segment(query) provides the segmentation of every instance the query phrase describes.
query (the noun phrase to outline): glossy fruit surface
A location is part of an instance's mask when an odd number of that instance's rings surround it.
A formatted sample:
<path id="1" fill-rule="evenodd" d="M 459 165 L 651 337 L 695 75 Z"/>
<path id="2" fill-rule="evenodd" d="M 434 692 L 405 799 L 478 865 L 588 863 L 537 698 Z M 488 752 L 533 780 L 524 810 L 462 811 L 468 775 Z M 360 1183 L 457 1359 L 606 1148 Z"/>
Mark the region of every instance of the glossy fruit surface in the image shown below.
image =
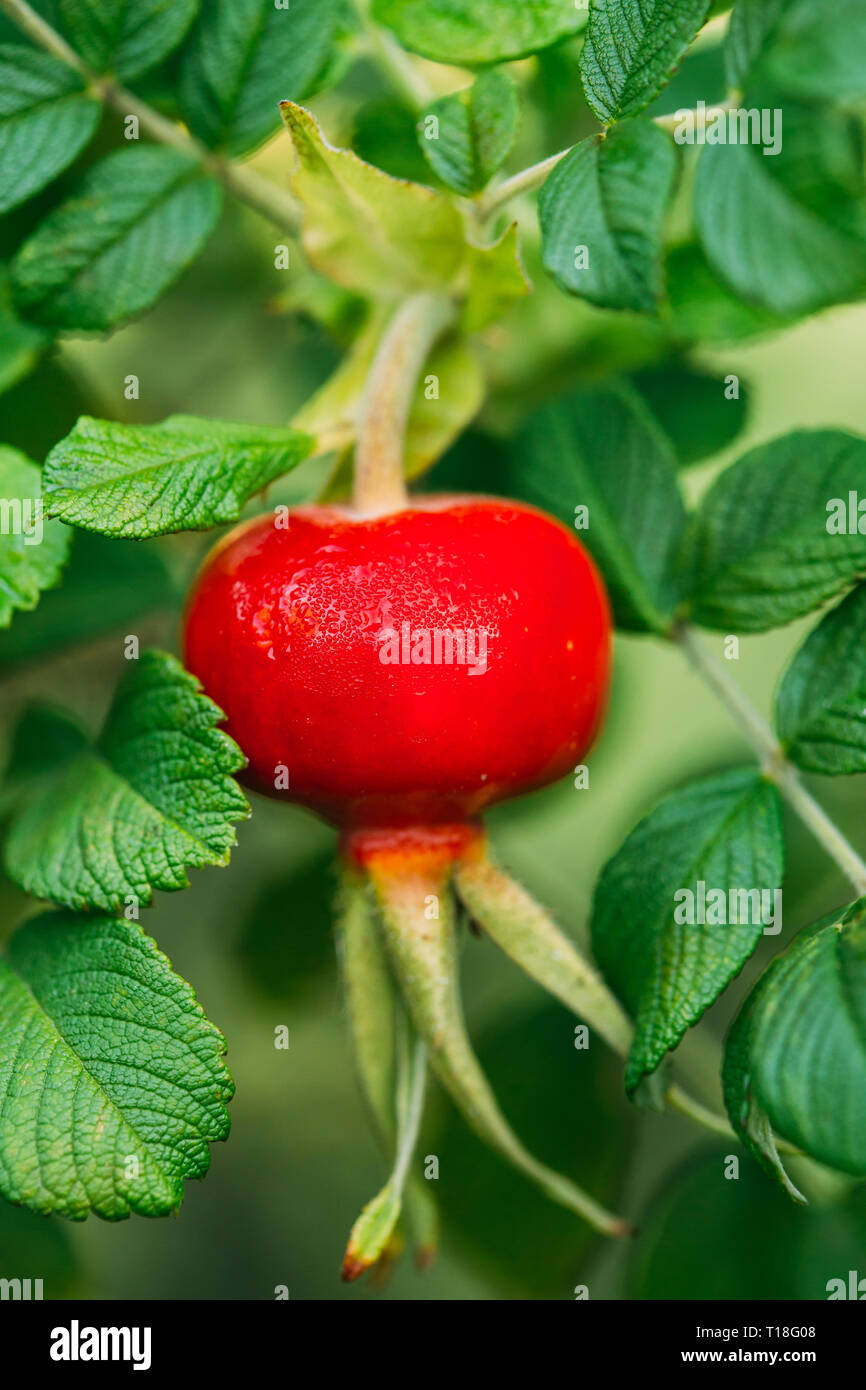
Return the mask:
<path id="1" fill-rule="evenodd" d="M 185 624 L 186 663 L 227 716 L 227 729 L 248 757 L 247 783 L 261 792 L 306 805 L 342 828 L 399 827 L 466 821 L 492 803 L 558 779 L 582 759 L 597 731 L 606 702 L 610 655 L 610 622 L 606 597 L 594 565 L 575 536 L 535 508 L 481 496 L 415 498 L 407 509 L 372 519 L 360 519 L 347 507 L 309 507 L 259 518 L 234 530 L 209 556 L 193 588 Z"/>

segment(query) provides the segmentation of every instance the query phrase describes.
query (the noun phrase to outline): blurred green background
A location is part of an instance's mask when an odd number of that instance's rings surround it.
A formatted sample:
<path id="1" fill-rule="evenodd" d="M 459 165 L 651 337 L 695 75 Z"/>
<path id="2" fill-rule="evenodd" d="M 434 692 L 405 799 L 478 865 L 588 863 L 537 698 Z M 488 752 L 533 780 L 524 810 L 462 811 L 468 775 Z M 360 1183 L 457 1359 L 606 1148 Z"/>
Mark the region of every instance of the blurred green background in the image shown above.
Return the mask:
<path id="1" fill-rule="evenodd" d="M 796 1172 L 813 1199 L 808 1212 L 791 1207 L 742 1153 L 740 1181 L 724 1180 L 726 1146 L 678 1117 L 633 1110 L 622 1095 L 620 1064 L 596 1043 L 589 1052 L 575 1050 L 572 1017 L 547 999 L 483 939 L 463 939 L 461 965 L 466 1011 L 479 1051 L 513 1124 L 537 1155 L 567 1170 L 639 1226 L 636 1240 L 616 1245 L 592 1237 L 576 1218 L 548 1203 L 474 1141 L 440 1093 L 433 1094 L 419 1155 L 437 1154 L 444 1229 L 439 1260 L 422 1276 L 406 1253 L 385 1284 L 340 1285 L 339 1266 L 350 1225 L 385 1173 L 356 1087 L 337 985 L 330 919 L 332 833 L 306 813 L 257 799 L 228 869 L 194 874 L 189 891 L 160 897 L 143 921 L 227 1037 L 236 1090 L 231 1141 L 215 1148 L 207 1181 L 188 1185 L 184 1207 L 173 1220 L 69 1225 L 0 1206 L 0 1277 L 44 1277 L 47 1297 L 206 1299 L 270 1299 L 284 1285 L 293 1299 L 569 1299 L 584 1284 L 593 1298 L 823 1298 L 827 1281 L 866 1264 L 866 1201 L 861 1191 L 812 1165 Z M 289 312 L 319 292 L 294 255 L 288 273 L 273 269 L 276 234 L 253 215 L 230 205 L 205 256 L 152 313 L 106 340 L 72 338 L 27 381 L 0 397 L 0 438 L 40 460 L 81 413 L 152 422 L 177 411 L 276 424 L 286 421 L 338 361 L 339 344 L 308 315 Z M 497 854 L 582 940 L 598 870 L 641 814 L 669 788 L 747 756 L 738 732 L 678 655 L 647 639 L 620 638 L 610 719 L 591 759 L 591 787 L 579 792 L 567 782 L 490 815 Z M 66 584 L 0 639 L 0 717 L 11 774 L 4 796 L 15 792 L 13 730 L 33 701 L 62 706 L 96 728 L 122 668 L 123 634 L 176 650 L 181 594 L 209 542 L 201 537 L 171 538 L 154 547 L 78 538 Z M 866 343 L 866 307 L 829 311 L 792 330 L 691 354 L 691 365 L 740 377 L 749 412 L 736 444 L 683 475 L 691 496 L 746 446 L 799 426 L 836 426 L 866 433 L 862 365 Z M 471 436 L 437 473 L 443 482 L 481 458 L 495 486 L 495 439 L 547 390 L 655 361 L 658 347 L 640 320 L 592 311 L 540 279 L 529 216 L 527 262 L 539 289 L 487 342 L 494 394 Z M 839 875 L 796 823 L 791 822 L 784 937 L 847 897 Z M 713 1058 L 731 1014 L 778 943 L 771 939 L 685 1044 L 711 1103 L 720 1104 Z M 768 712 L 777 675 L 808 625 L 742 641 L 736 673 L 748 693 Z M 858 778 L 809 783 L 861 852 L 866 852 L 864 789 Z M 370 117 L 355 142 L 384 163 L 406 153 L 405 116 L 392 107 Z M 351 124 L 351 102 L 344 93 L 318 103 L 335 138 Z M 3 886 L 2 935 L 34 908 L 7 884 Z M 262 171 L 285 182 L 287 151 L 279 137 L 256 157 Z M 304 496 L 315 483 L 316 463 L 299 471 L 269 501 Z M 41 649 L 74 629 L 85 641 L 47 660 Z M 134 372 L 140 380 L 140 400 L 124 399 L 124 378 Z M 274 1028 L 290 1028 L 290 1050 L 274 1050 Z M 555 92 L 557 52 L 546 56 L 548 92 Z"/>

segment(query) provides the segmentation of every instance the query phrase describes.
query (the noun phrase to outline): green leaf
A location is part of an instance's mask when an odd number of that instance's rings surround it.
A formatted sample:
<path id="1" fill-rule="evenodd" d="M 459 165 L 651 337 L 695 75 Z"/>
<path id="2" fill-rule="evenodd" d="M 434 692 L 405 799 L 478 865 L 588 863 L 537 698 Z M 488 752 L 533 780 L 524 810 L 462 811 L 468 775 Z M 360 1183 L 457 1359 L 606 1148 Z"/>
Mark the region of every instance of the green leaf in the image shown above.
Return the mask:
<path id="1" fill-rule="evenodd" d="M 632 1094 L 644 1078 L 652 1074 L 732 980 L 756 948 L 764 930 L 761 911 L 776 906 L 772 897 L 758 904 L 753 891 L 773 892 L 781 886 L 784 856 L 779 795 L 756 771 L 747 767 L 709 778 L 667 796 L 641 821 L 603 871 L 596 890 L 592 922 L 593 951 L 607 979 L 635 1019 L 635 1034 L 626 1069 L 626 1089 Z M 690 900 L 695 918 L 714 916 L 714 891 L 724 895 L 723 924 L 688 922 Z M 731 892 L 753 894 L 749 906 L 739 897 L 733 900 L 737 914 L 731 911 Z M 699 908 L 702 882 L 707 895 L 706 911 Z"/>
<path id="2" fill-rule="evenodd" d="M 664 86 L 708 15 L 711 0 L 593 0 L 580 66 L 582 81 L 588 103 L 599 119 L 606 123 L 637 114 L 649 104 Z"/>
<path id="3" fill-rule="evenodd" d="M 704 498 L 693 525 L 689 548 L 692 571 L 691 617 L 698 625 L 723 631 L 757 632 L 780 626 L 817 608 L 866 573 L 866 537 L 857 532 L 833 533 L 832 504 L 837 501 L 847 514 L 849 491 L 866 497 L 866 441 L 841 431 L 797 431 L 754 449 L 721 474 Z"/>
<path id="4" fill-rule="evenodd" d="M 300 100 L 312 91 L 329 57 L 344 0 L 292 0 L 291 6 L 276 6 L 273 0 L 208 0 L 183 52 L 179 91 L 182 110 L 193 132 L 209 146 L 222 148 L 233 157 L 247 153 L 280 127 L 280 102 L 285 99 Z"/>
<path id="5" fill-rule="evenodd" d="M 520 258 L 520 240 L 517 233 L 517 221 L 491 246 L 467 246 L 466 261 L 468 287 L 463 308 L 463 327 L 468 334 L 474 334 L 503 318 L 512 305 L 529 294 L 531 289 Z"/>
<path id="6" fill-rule="evenodd" d="M 777 695 L 776 710 L 777 731 L 788 757 L 806 770 L 830 776 L 866 772 L 866 586 L 860 585 L 821 621 L 802 645 L 785 673 Z"/>
<path id="7" fill-rule="evenodd" d="M 578 294 L 603 307 L 650 311 L 656 308 L 663 292 L 662 233 L 664 218 L 676 175 L 676 156 L 669 137 L 651 122 L 635 121 L 616 127 L 605 136 L 595 135 L 581 142 L 557 164 L 541 191 L 539 204 L 544 266 L 564 290 Z"/>
<path id="8" fill-rule="evenodd" d="M 72 162 L 91 139 L 100 121 L 101 103 L 85 93 L 83 81 L 69 66 L 47 55 L 24 46 L 0 45 L 0 214 L 5 213 L 38 192 Z"/>
<path id="9" fill-rule="evenodd" d="M 732 1033 L 740 1045 L 729 1064 L 727 1098 L 733 1123 L 742 1124 L 741 1106 L 745 1091 L 761 1107 L 778 1133 L 819 1161 L 859 1177 L 866 1173 L 866 910 L 862 900 L 849 909 L 831 915 L 797 937 L 786 952 L 774 960 L 747 1001 Z"/>
<path id="10" fill-rule="evenodd" d="M 70 557 L 60 586 L 45 592 L 35 612 L 20 615 L 8 630 L 0 632 L 0 677 L 23 664 L 43 659 L 81 643 L 96 640 L 113 632 L 129 633 L 132 622 L 155 610 L 173 608 L 180 599 L 165 567 L 161 551 L 145 542 L 124 543 L 74 529 L 71 533 Z"/>
<path id="11" fill-rule="evenodd" d="M 804 1195 L 793 1183 L 780 1156 L 770 1120 L 754 1092 L 750 1051 L 751 1012 L 764 991 L 770 973 L 765 973 L 751 992 L 748 1005 L 743 1007 L 733 1023 L 726 1038 L 722 1072 L 724 1100 L 735 1133 L 759 1165 L 793 1201 L 803 1206 L 808 1205 Z"/>
<path id="12" fill-rule="evenodd" d="M 57 912 L 33 919 L 13 938 L 7 957 L 0 961 L 0 1189 L 9 1200 L 41 1213 L 57 1213 L 79 1221 L 92 1212 L 107 1220 L 170 1214 L 183 1202 L 184 1180 L 203 1177 L 210 1164 L 209 1144 L 228 1137 L 230 1125 L 226 1107 L 235 1089 L 224 1062 L 225 1040 L 204 1015 L 190 986 L 171 971 L 170 962 L 138 928 L 118 919 Z"/>
<path id="13" fill-rule="evenodd" d="M 685 511 L 676 480 L 676 461 L 669 443 L 642 401 L 628 388 L 613 386 L 578 392 L 542 408 L 530 418 L 518 440 L 506 490 L 549 511 L 573 529 L 582 506 L 588 508 L 588 524 L 577 533 L 593 554 L 606 580 L 618 626 L 631 631 L 666 631 L 672 622 L 678 596 L 676 561 L 685 525 Z"/>
<path id="14" fill-rule="evenodd" d="M 841 0 L 829 6 L 815 4 L 815 0 L 739 0 L 733 10 L 726 43 L 726 68 L 730 87 L 741 88 L 758 77 L 792 95 L 819 100 L 850 101 L 866 95 L 866 11 L 859 0 Z"/>
<path id="15" fill-rule="evenodd" d="M 432 60 L 452 65 L 484 65 L 526 56 L 539 51 L 582 29 L 586 22 L 586 14 L 561 0 L 462 0 L 373 0 L 374 19 L 393 29 L 403 46 Z"/>
<path id="16" fill-rule="evenodd" d="M 749 338 L 755 335 L 775 331 L 785 326 L 791 320 L 738 298 L 709 265 L 702 249 L 693 243 L 672 249 L 667 257 L 666 270 L 669 310 L 668 323 L 676 339 L 682 342 L 709 343 L 716 346 Z"/>
<path id="17" fill-rule="evenodd" d="M 60 0 L 60 12 L 64 31 L 85 61 L 98 72 L 114 74 L 124 81 L 138 76 L 161 61 L 180 43 L 198 11 L 199 0 Z"/>
<path id="18" fill-rule="evenodd" d="M 517 132 L 519 109 L 516 87 L 506 72 L 495 69 L 481 72 L 471 89 L 444 97 L 431 105 L 418 122 L 418 137 L 421 148 L 432 169 L 447 186 L 468 197 L 483 189 L 504 162 L 512 148 Z"/>
<path id="19" fill-rule="evenodd" d="M 498 241 L 490 246 L 479 247 L 471 245 L 467 247 L 467 273 L 468 285 L 462 319 L 464 330 L 469 333 L 476 333 L 501 319 L 517 300 L 527 297 L 531 288 L 522 265 L 517 224 L 513 223 Z"/>
<path id="20" fill-rule="evenodd" d="M 4 769 L 0 797 L 0 815 L 5 816 L 27 790 L 32 787 L 34 780 L 51 774 L 83 750 L 87 742 L 87 736 L 78 721 L 63 711 L 50 704 L 36 702 L 26 706 L 16 724 L 11 737 L 8 760 Z"/>
<path id="21" fill-rule="evenodd" d="M 670 81 L 643 114 L 654 119 L 660 116 L 670 116 L 682 110 L 692 110 L 700 100 L 709 105 L 721 104 L 725 99 L 727 91 L 725 79 L 723 45 L 707 42 L 689 51 Z"/>
<path id="22" fill-rule="evenodd" d="M 461 217 L 450 199 L 425 186 L 397 180 L 359 159 L 352 151 L 335 149 L 327 143 L 313 114 L 291 102 L 283 102 L 280 107 L 292 140 L 295 163 L 292 189 L 304 206 L 303 245 L 310 262 L 339 284 L 375 299 L 397 299 L 416 291 L 440 287 L 454 279 L 463 261 L 465 247 Z"/>
<path id="23" fill-rule="evenodd" d="M 0 628 L 8 627 L 16 610 L 33 610 L 38 604 L 42 591 L 58 583 L 68 553 L 70 534 L 66 527 L 55 521 L 44 522 L 39 468 L 16 450 L 0 445 Z"/>
<path id="24" fill-rule="evenodd" d="M 153 650 L 132 663 L 120 685 L 102 733 L 96 745 L 69 764 L 14 819 L 4 851 L 9 877 L 35 896 L 76 908 L 119 909 L 132 901 L 149 904 L 154 889 L 173 891 L 187 887 L 186 866 L 226 865 L 236 835 L 232 824 L 248 815 L 248 803 L 232 777 L 245 763 L 236 743 L 215 727 L 224 717 L 175 658 Z"/>
<path id="25" fill-rule="evenodd" d="M 128 425 L 81 416 L 71 433 L 52 450 L 45 463 L 43 478 L 47 513 L 84 528 L 114 537 L 144 538 L 182 530 L 200 530 L 236 520 L 248 500 L 308 456 L 314 440 L 292 429 L 254 426 L 176 415 L 156 425 Z"/>
<path id="26" fill-rule="evenodd" d="M 777 32 L 781 19 L 790 5 L 790 0 L 737 0 L 732 13 L 725 41 L 725 70 L 729 87 L 736 90 L 743 90 L 749 77 Z"/>
<path id="27" fill-rule="evenodd" d="M 857 126 L 838 113 L 785 103 L 781 151 L 769 157 L 759 144 L 709 144 L 701 151 L 695 183 L 694 214 L 699 236 L 711 266 L 741 297 L 780 315 L 800 315 L 859 296 L 866 288 L 866 191 Z"/>
<path id="28" fill-rule="evenodd" d="M 404 454 L 405 475 L 410 480 L 422 475 L 451 445 L 476 416 L 484 401 L 485 391 L 484 375 L 478 356 L 471 346 L 457 338 L 443 341 L 432 353 L 413 397 L 407 429 Z M 438 379 L 438 396 L 429 395 L 426 381 L 432 375 Z"/>
<path id="29" fill-rule="evenodd" d="M 196 257 L 216 225 L 223 199 L 219 184 L 203 172 L 197 160 L 172 149 L 140 145 L 112 152 L 88 171 L 74 196 L 54 210 L 19 250 L 12 267 L 13 295 L 21 312 L 38 323 L 65 330 L 107 330 L 151 305 Z"/>
<path id="30" fill-rule="evenodd" d="M 633 375 L 630 379 L 671 441 L 681 465 L 686 466 L 708 458 L 730 445 L 745 426 L 747 401 L 741 384 L 737 398 L 728 398 L 726 380 L 692 368 L 682 361 L 647 369 Z"/>

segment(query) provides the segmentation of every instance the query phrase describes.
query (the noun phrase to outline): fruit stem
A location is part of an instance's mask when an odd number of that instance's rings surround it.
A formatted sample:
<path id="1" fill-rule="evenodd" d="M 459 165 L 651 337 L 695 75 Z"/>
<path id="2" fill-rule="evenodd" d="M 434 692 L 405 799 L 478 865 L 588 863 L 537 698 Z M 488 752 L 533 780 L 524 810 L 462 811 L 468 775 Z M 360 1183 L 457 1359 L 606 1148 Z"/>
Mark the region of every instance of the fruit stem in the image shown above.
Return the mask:
<path id="1" fill-rule="evenodd" d="M 431 1062 L 459 1109 L 481 1138 L 557 1202 L 581 1216 L 600 1232 L 614 1237 L 630 1234 L 627 1223 L 607 1210 L 573 1182 L 536 1160 L 516 1137 L 502 1113 L 473 1050 L 466 1031 L 459 994 L 454 933 L 454 903 L 448 870 L 438 862 L 428 869 L 416 862 L 409 870 L 391 869 L 385 873 L 374 858 L 367 865 L 378 899 L 388 952 L 418 1033 L 427 1043 Z"/>
<path id="2" fill-rule="evenodd" d="M 370 1110 L 383 1152 L 391 1157 L 399 1146 L 401 1091 L 400 1056 L 396 1056 L 397 1072 L 395 1077 L 396 1041 L 399 1021 L 403 1021 L 365 875 L 344 864 L 336 919 L 338 951 L 345 1003 L 361 1087 Z M 439 1212 L 423 1178 L 411 1174 L 406 1185 L 404 1204 L 411 1224 L 419 1268 L 431 1265 L 438 1243 Z M 397 1111 L 395 1115 L 395 1089 L 397 1093 Z"/>
<path id="3" fill-rule="evenodd" d="M 407 298 L 396 311 L 386 329 L 373 362 L 360 410 L 355 458 L 353 501 L 355 510 L 362 516 L 382 515 L 404 509 L 408 499 L 404 478 L 404 449 L 407 424 L 418 377 L 435 342 L 452 323 L 456 310 L 451 300 L 431 292 L 422 292 Z"/>
<path id="4" fill-rule="evenodd" d="M 417 1142 L 423 1109 L 426 1078 L 427 1058 L 425 1045 L 416 1038 L 411 1050 L 408 1037 L 409 1026 L 403 1015 L 403 1036 L 398 1058 L 397 1077 L 397 1145 L 392 1173 L 382 1190 L 366 1205 L 352 1229 L 342 1267 L 342 1278 L 347 1282 L 352 1282 L 379 1260 L 391 1243 L 399 1221 L 410 1162 Z"/>
<path id="5" fill-rule="evenodd" d="M 481 842 L 476 842 L 458 863 L 455 872 L 455 885 L 460 898 L 489 937 L 532 978 L 594 1028 L 617 1053 L 625 1056 L 631 1043 L 632 1029 L 629 1019 L 598 973 L 528 892 L 492 861 Z"/>
<path id="6" fill-rule="evenodd" d="M 477 838 L 470 842 L 455 866 L 455 884 L 458 896 L 487 935 L 534 980 L 591 1026 L 620 1056 L 627 1057 L 634 1032 L 630 1021 L 594 967 L 528 892 L 490 859 L 483 840 Z M 676 1084 L 669 1085 L 662 1095 L 668 1106 L 713 1132 L 735 1139 L 734 1131 L 724 1116 L 703 1105 Z M 788 1152 L 797 1151 L 779 1139 L 778 1146 Z"/>
<path id="7" fill-rule="evenodd" d="M 820 805 L 804 787 L 797 769 L 787 759 L 771 728 L 721 663 L 711 656 L 692 628 L 681 624 L 672 636 L 697 672 L 713 690 L 732 715 L 759 756 L 764 774 L 777 788 L 795 812 L 854 886 L 859 896 L 866 895 L 866 864 Z"/>

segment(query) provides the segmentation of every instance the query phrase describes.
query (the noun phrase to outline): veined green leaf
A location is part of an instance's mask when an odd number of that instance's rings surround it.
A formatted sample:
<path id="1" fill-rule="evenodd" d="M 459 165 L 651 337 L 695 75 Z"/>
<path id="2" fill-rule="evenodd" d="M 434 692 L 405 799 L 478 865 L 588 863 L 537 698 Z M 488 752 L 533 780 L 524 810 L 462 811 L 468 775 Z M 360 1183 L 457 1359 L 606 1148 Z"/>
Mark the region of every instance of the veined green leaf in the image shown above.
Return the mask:
<path id="1" fill-rule="evenodd" d="M 179 44 L 198 10 L 199 0 L 58 0 L 63 29 L 77 51 L 92 68 L 101 73 L 112 72 L 124 81 L 136 77 L 159 62 Z"/>
<path id="2" fill-rule="evenodd" d="M 22 246 L 12 264 L 12 286 L 15 303 L 25 316 L 50 327 L 69 330 L 107 330 L 151 305 L 195 258 L 214 229 L 223 200 L 219 183 L 204 173 L 196 159 L 173 149 L 143 145 L 114 151 L 89 170 L 74 196 L 53 211 Z"/>
<path id="3" fill-rule="evenodd" d="M 631 376 L 630 381 L 644 400 L 673 445 L 680 464 L 686 466 L 706 459 L 730 445 L 744 427 L 747 411 L 747 394 L 741 381 L 736 396 L 731 395 L 726 379 L 693 369 L 685 361 L 675 361 L 669 365 L 648 368 Z"/>
<path id="4" fill-rule="evenodd" d="M 850 527 L 848 515 L 849 492 L 866 498 L 866 441 L 843 431 L 798 431 L 752 450 L 721 474 L 704 498 L 692 527 L 689 549 L 692 577 L 691 618 L 702 626 L 724 631 L 758 632 L 782 625 L 819 607 L 866 573 L 866 537 Z"/>
<path id="5" fill-rule="evenodd" d="M 829 776 L 866 772 L 866 586 L 860 585 L 821 621 L 802 645 L 785 673 L 777 696 L 776 715 L 778 734 L 788 757 L 802 768 Z"/>
<path id="6" fill-rule="evenodd" d="M 0 967 L 0 1189 L 5 1198 L 41 1213 L 58 1213 L 79 1221 L 92 1212 L 107 1220 L 168 1214 L 182 1203 L 185 1180 L 203 1177 L 210 1163 L 209 1144 L 227 1138 L 230 1125 L 226 1107 L 235 1089 L 224 1062 L 225 1042 L 204 1015 L 190 986 L 172 972 L 169 961 L 141 930 L 122 920 L 60 912 L 35 918 L 16 934 Z"/>
<path id="7" fill-rule="evenodd" d="M 47 457 L 43 475 L 47 512 L 75 525 L 110 536 L 144 538 L 181 530 L 200 530 L 236 520 L 249 498 L 302 461 L 310 452 L 314 440 L 296 430 L 245 425 L 188 416 L 173 416 L 157 425 L 135 426 L 84 417 Z"/>
<path id="8" fill-rule="evenodd" d="M 468 285 L 463 311 L 463 326 L 466 332 L 475 333 L 500 320 L 511 306 L 530 292 L 530 286 L 521 261 L 517 223 L 513 223 L 498 241 L 489 246 L 468 246 L 466 270 Z"/>
<path id="9" fill-rule="evenodd" d="M 544 265 L 564 290 L 580 295 L 603 307 L 651 311 L 656 308 L 663 292 L 662 253 L 662 227 L 676 172 L 676 156 L 669 137 L 650 121 L 636 121 L 617 126 L 605 136 L 593 136 L 577 145 L 554 169 L 542 189 L 539 201 Z"/>
<path id="10" fill-rule="evenodd" d="M 589 24 L 580 63 L 581 74 L 587 101 L 599 119 L 606 123 L 637 114 L 647 106 L 663 87 L 708 16 L 711 0 L 593 0 L 589 13 Z"/>
<path id="11" fill-rule="evenodd" d="M 343 0 L 293 0 L 290 5 L 275 5 L 274 0 L 208 0 L 182 54 L 179 92 L 182 108 L 192 131 L 210 146 L 224 148 L 232 157 L 246 153 L 280 128 L 280 102 L 285 99 L 300 100 L 312 91 L 327 62 L 343 7 Z"/>
<path id="12" fill-rule="evenodd" d="M 634 1018 L 635 1034 L 627 1065 L 626 1086 L 631 1094 L 656 1068 L 724 990 L 756 948 L 765 927 L 778 931 L 775 894 L 782 882 L 784 851 L 778 793 L 757 771 L 747 767 L 709 778 L 668 796 L 641 821 L 603 871 L 596 890 L 592 922 L 593 951 L 607 979 Z"/>
<path id="13" fill-rule="evenodd" d="M 392 29 L 405 47 L 435 61 L 472 66 L 494 63 L 526 56 L 549 46 L 583 28 L 586 22 L 586 13 L 560 0 L 482 0 L 374 0 L 373 13 L 376 20 Z"/>
<path id="14" fill-rule="evenodd" d="M 738 0 L 731 17 L 725 53 L 729 86 L 741 89 L 759 78 L 792 95 L 818 100 L 848 101 L 866 94 L 866 11 L 859 0 L 841 0 L 831 5 L 818 4 L 815 0 Z"/>
<path id="15" fill-rule="evenodd" d="M 93 136 L 101 114 L 101 103 L 85 93 L 83 81 L 69 66 L 48 55 L 23 46 L 0 44 L 0 215 L 36 194 L 73 161 Z"/>
<path id="16" fill-rule="evenodd" d="M 774 960 L 746 1002 L 732 1032 L 726 1063 L 726 1100 L 734 1127 L 742 1127 L 745 1102 L 759 1105 L 778 1133 L 819 1161 L 857 1176 L 866 1174 L 866 911 L 862 900 L 850 908 L 828 916 L 797 937 L 785 953 Z"/>
<path id="17" fill-rule="evenodd" d="M 583 390 L 546 406 L 531 416 L 518 440 L 508 478 L 508 492 L 552 512 L 571 529 L 580 523 L 579 535 L 590 550 L 606 580 L 618 626 L 631 631 L 665 631 L 672 623 L 678 597 L 676 562 L 687 518 L 676 478 L 676 460 L 668 440 L 636 393 L 620 386 Z"/>
<path id="18" fill-rule="evenodd" d="M 465 246 L 461 217 L 450 199 L 425 186 L 397 180 L 359 159 L 352 151 L 332 148 L 325 140 L 314 116 L 288 100 L 280 105 L 291 138 L 296 165 L 291 187 L 304 206 L 303 244 L 311 263 L 340 284 L 375 299 L 400 298 L 415 291 L 438 288 L 451 282 L 464 262 Z"/>
<path id="19" fill-rule="evenodd" d="M 132 903 L 150 903 L 154 889 L 173 891 L 187 886 L 185 867 L 227 864 L 235 836 L 234 823 L 249 814 L 247 801 L 232 777 L 245 763 L 238 746 L 216 727 L 224 717 L 174 657 L 152 650 L 133 662 L 119 688 L 99 742 L 68 765 L 26 805 L 13 822 L 4 851 L 9 877 L 35 896 L 75 908 L 119 909 Z"/>
<path id="20" fill-rule="evenodd" d="M 761 145 L 750 143 L 709 144 L 701 151 L 695 183 L 694 214 L 700 239 L 712 268 L 742 297 L 779 315 L 800 315 L 859 296 L 866 290 L 866 190 L 858 130 L 848 118 L 829 109 L 803 108 L 789 102 L 769 109 L 780 146 L 776 153 L 767 155 Z"/>
<path id="21" fill-rule="evenodd" d="M 42 591 L 58 583 L 68 553 L 71 532 L 58 521 L 45 521 L 39 468 L 16 450 L 0 446 L 0 628 L 8 627 L 16 610 L 33 610 L 38 603 Z"/>
<path id="22" fill-rule="evenodd" d="M 519 117 L 519 108 L 515 84 L 506 72 L 495 69 L 481 72 L 471 89 L 442 98 L 429 107 L 419 121 L 418 129 L 420 146 L 431 167 L 447 186 L 468 197 L 483 189 L 508 156 L 515 140 Z"/>
<path id="23" fill-rule="evenodd" d="M 716 346 L 779 330 L 789 322 L 785 317 L 739 298 L 710 266 L 702 249 L 697 244 L 688 244 L 672 249 L 666 260 L 667 293 L 670 313 L 667 321 L 676 339 L 681 342 L 709 343 Z"/>

